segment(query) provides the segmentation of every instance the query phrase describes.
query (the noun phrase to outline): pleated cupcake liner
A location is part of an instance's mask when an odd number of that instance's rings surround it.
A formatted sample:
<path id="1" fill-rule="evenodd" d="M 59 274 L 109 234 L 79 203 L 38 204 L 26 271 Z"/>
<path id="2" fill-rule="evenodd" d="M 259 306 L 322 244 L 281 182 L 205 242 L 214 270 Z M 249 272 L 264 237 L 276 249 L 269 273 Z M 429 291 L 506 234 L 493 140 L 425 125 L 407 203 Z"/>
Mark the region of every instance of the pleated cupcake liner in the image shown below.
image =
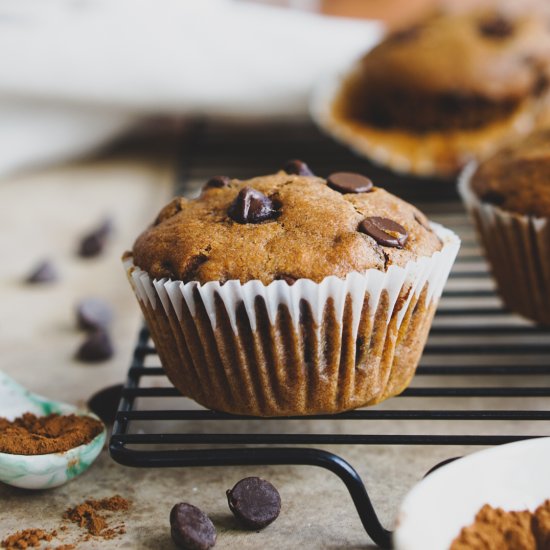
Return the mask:
<path id="1" fill-rule="evenodd" d="M 550 325 L 550 225 L 547 218 L 539 218 L 506 211 L 498 207 L 480 200 L 471 187 L 471 179 L 477 168 L 476 163 L 470 163 L 463 171 L 459 178 L 459 192 L 467 209 L 474 219 L 480 240 L 491 268 L 500 295 L 508 308 L 540 324 Z"/>
<path id="2" fill-rule="evenodd" d="M 351 273 L 343 279 L 331 276 L 318 283 L 303 278 L 290 286 L 284 281 L 274 281 L 267 285 L 255 280 L 242 284 L 238 281 L 198 283 L 165 279 L 155 280 L 126 257 L 125 266 L 129 280 L 141 306 L 166 373 L 176 388 L 206 407 L 231 413 L 264 416 L 280 416 L 334 413 L 376 403 L 402 391 L 413 376 L 427 337 L 437 303 L 459 248 L 459 240 L 456 234 L 434 223 L 433 228 L 444 243 L 442 250 L 401 267 L 393 265 L 385 273 L 372 268 L 364 273 Z"/>

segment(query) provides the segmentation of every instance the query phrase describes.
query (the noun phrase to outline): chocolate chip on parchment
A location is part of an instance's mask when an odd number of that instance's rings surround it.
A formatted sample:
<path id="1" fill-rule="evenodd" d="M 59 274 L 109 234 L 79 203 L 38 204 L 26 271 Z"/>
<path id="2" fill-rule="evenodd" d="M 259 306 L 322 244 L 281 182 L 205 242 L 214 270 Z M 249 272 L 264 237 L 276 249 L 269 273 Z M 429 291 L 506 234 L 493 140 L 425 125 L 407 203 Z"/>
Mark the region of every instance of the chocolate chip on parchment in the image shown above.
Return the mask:
<path id="1" fill-rule="evenodd" d="M 105 330 L 100 329 L 90 333 L 78 349 L 75 358 L 83 362 L 92 363 L 104 361 L 110 359 L 113 355 L 114 351 L 110 336 Z"/>
<path id="2" fill-rule="evenodd" d="M 171 536 L 175 544 L 179 547 L 186 550 L 208 550 L 215 545 L 217 536 L 215 527 L 209 517 L 197 507 L 187 503 L 178 503 L 172 509 L 170 513 Z"/>
<path id="3" fill-rule="evenodd" d="M 372 237 L 379 245 L 402 248 L 406 242 L 408 237 L 408 233 L 406 229 L 398 223 L 387 218 L 379 217 L 368 217 L 359 224 L 358 230 Z"/>
<path id="4" fill-rule="evenodd" d="M 206 183 L 204 187 L 205 189 L 212 188 L 220 188 L 227 187 L 230 183 L 230 178 L 226 176 L 214 176 Z"/>
<path id="5" fill-rule="evenodd" d="M 238 482 L 232 489 L 226 492 L 230 509 L 243 526 L 252 530 L 262 529 L 274 521 L 279 515 L 281 508 L 281 500 L 278 490 L 269 482 L 257 477 L 247 477 Z"/>
<path id="6" fill-rule="evenodd" d="M 275 277 L 275 280 L 282 280 L 286 282 L 289 286 L 292 286 L 295 282 L 296 284 L 297 279 L 292 276 L 284 274 L 280 274 Z"/>
<path id="7" fill-rule="evenodd" d="M 359 174 L 346 172 L 338 172 L 330 175 L 327 179 L 328 186 L 337 191 L 344 194 L 349 193 L 362 193 L 372 191 L 373 184 L 371 180 L 365 176 Z"/>
<path id="8" fill-rule="evenodd" d="M 107 241 L 113 230 L 113 224 L 111 219 L 107 218 L 95 229 L 83 237 L 80 242 L 78 253 L 80 257 L 91 257 L 99 255 L 103 250 Z"/>
<path id="9" fill-rule="evenodd" d="M 121 398 L 123 386 L 122 384 L 118 384 L 100 390 L 90 397 L 87 403 L 89 409 L 94 413 L 106 424 L 110 425 L 114 423 L 115 418 L 119 403 Z"/>
<path id="10" fill-rule="evenodd" d="M 306 163 L 302 161 L 297 159 L 293 159 L 286 162 L 283 168 L 284 171 L 288 174 L 298 175 L 303 176 L 313 176 L 315 175 L 311 170 Z"/>
<path id="11" fill-rule="evenodd" d="M 513 33 L 514 29 L 513 23 L 501 15 L 498 14 L 484 19 L 479 23 L 479 29 L 482 35 L 486 36 L 486 37 L 499 39 L 508 37 Z"/>
<path id="12" fill-rule="evenodd" d="M 39 263 L 36 266 L 26 278 L 26 282 L 31 284 L 48 283 L 56 281 L 58 279 L 58 275 L 57 271 L 51 261 L 47 260 L 44 260 Z"/>
<path id="13" fill-rule="evenodd" d="M 112 321 L 113 315 L 112 308 L 103 299 L 92 297 L 81 299 L 77 304 L 76 309 L 77 323 L 79 328 L 83 330 L 95 330 L 108 327 Z"/>
<path id="14" fill-rule="evenodd" d="M 243 187 L 235 200 L 231 205 L 228 212 L 230 217 L 235 221 L 242 224 L 247 223 L 259 223 L 270 219 L 274 219 L 277 215 L 277 211 L 271 199 L 259 191 L 249 187 Z"/>

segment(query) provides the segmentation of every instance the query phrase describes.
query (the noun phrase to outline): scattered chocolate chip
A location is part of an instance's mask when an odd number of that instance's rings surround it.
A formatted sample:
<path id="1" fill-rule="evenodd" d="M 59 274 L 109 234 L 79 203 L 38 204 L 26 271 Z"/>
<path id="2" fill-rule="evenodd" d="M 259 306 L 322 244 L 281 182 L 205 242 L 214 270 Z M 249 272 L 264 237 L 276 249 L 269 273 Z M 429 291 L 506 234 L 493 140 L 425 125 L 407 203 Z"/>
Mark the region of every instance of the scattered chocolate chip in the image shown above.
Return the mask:
<path id="1" fill-rule="evenodd" d="M 83 362 L 91 363 L 104 361 L 110 359 L 113 355 L 114 352 L 110 336 L 105 330 L 100 329 L 88 334 L 88 335 L 77 351 L 75 358 Z"/>
<path id="2" fill-rule="evenodd" d="M 191 257 L 187 263 L 181 277 L 184 282 L 194 281 L 197 275 L 197 272 L 201 265 L 205 263 L 209 258 L 204 254 L 198 254 Z"/>
<path id="3" fill-rule="evenodd" d="M 123 386 L 122 384 L 118 384 L 103 389 L 94 394 L 87 402 L 88 408 L 101 419 L 104 423 L 109 425 L 113 424 L 115 419 L 122 393 Z"/>
<path id="4" fill-rule="evenodd" d="M 294 159 L 295 160 L 290 160 L 285 163 L 283 169 L 287 174 L 291 174 L 303 176 L 313 176 L 315 175 L 311 170 L 306 163 L 300 160 Z"/>
<path id="5" fill-rule="evenodd" d="M 341 193 L 362 193 L 371 191 L 373 186 L 372 180 L 360 174 L 344 172 L 338 172 L 330 175 L 327 179 L 328 186 Z"/>
<path id="6" fill-rule="evenodd" d="M 106 219 L 94 230 L 83 237 L 80 242 L 78 254 L 82 257 L 91 257 L 99 255 L 103 250 L 107 241 L 113 230 L 113 225 L 111 219 Z"/>
<path id="7" fill-rule="evenodd" d="M 415 25 L 410 27 L 395 31 L 387 39 L 397 43 L 402 43 L 409 42 L 415 39 L 419 36 L 422 29 L 422 25 Z"/>
<path id="8" fill-rule="evenodd" d="M 238 223 L 258 223 L 277 217 L 277 212 L 271 199 L 259 191 L 249 187 L 243 187 L 229 209 L 229 216 Z"/>
<path id="9" fill-rule="evenodd" d="M 204 187 L 205 189 L 212 188 L 220 188 L 227 187 L 230 183 L 230 178 L 226 176 L 214 176 L 206 183 Z"/>
<path id="10" fill-rule="evenodd" d="M 95 330 L 108 328 L 113 318 L 113 312 L 110 306 L 104 300 L 97 298 L 91 297 L 83 299 L 77 303 L 76 309 L 77 323 L 79 328 L 83 330 Z"/>
<path id="11" fill-rule="evenodd" d="M 505 38 L 509 36 L 513 33 L 514 29 L 512 22 L 500 15 L 495 15 L 484 19 L 479 24 L 479 29 L 482 35 L 487 37 L 500 39 L 501 38 Z"/>
<path id="12" fill-rule="evenodd" d="M 48 260 L 44 260 L 37 265 L 31 272 L 26 279 L 27 283 L 35 284 L 40 283 L 47 283 L 56 281 L 58 277 L 57 271 L 52 263 Z"/>
<path id="13" fill-rule="evenodd" d="M 358 230 L 372 237 L 379 245 L 402 248 L 406 242 L 408 237 L 408 233 L 406 229 L 396 222 L 387 218 L 377 217 L 368 217 L 359 224 Z"/>
<path id="14" fill-rule="evenodd" d="M 155 226 L 159 224 L 165 220 L 171 218 L 182 210 L 182 206 L 186 199 L 182 197 L 175 197 L 172 201 L 162 208 L 158 215 L 153 224 Z"/>
<path id="15" fill-rule="evenodd" d="M 215 545 L 217 536 L 215 527 L 209 517 L 197 507 L 187 503 L 179 503 L 174 506 L 170 513 L 171 536 L 174 542 L 177 546 L 186 550 L 208 550 Z"/>
<path id="16" fill-rule="evenodd" d="M 238 482 L 232 489 L 226 492 L 230 509 L 238 520 L 247 528 L 252 530 L 261 529 L 273 522 L 279 515 L 281 508 L 281 500 L 278 490 L 269 482 L 257 477 L 247 477 Z"/>
<path id="17" fill-rule="evenodd" d="M 282 280 L 286 282 L 289 286 L 292 286 L 295 282 L 296 284 L 297 279 L 289 275 L 282 274 L 275 277 L 275 280 Z"/>
<path id="18" fill-rule="evenodd" d="M 505 196 L 498 192 L 493 190 L 489 190 L 481 196 L 482 201 L 498 206 L 502 205 L 506 200 Z"/>

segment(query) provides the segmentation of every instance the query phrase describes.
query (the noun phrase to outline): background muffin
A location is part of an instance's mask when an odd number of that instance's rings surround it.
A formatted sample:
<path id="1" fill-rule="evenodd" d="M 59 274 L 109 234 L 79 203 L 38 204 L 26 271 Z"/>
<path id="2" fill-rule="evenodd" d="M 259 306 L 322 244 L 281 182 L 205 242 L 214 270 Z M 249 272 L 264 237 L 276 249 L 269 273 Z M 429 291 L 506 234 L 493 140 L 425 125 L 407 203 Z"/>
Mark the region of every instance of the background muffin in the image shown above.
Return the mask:
<path id="1" fill-rule="evenodd" d="M 466 13 L 436 15 L 407 29 L 391 35 L 361 59 L 338 87 L 327 111 L 316 116 L 329 131 L 372 159 L 395 170 L 423 175 L 452 175 L 470 159 L 485 157 L 512 137 L 527 133 L 544 121 L 549 110 L 550 34 L 547 18 L 538 13 L 517 13 L 513 11 L 478 10 Z"/>
<path id="2" fill-rule="evenodd" d="M 478 167 L 468 167 L 462 177 L 459 188 L 467 206 L 473 215 L 500 293 L 508 307 L 535 321 L 546 325 L 550 324 L 550 225 L 548 221 L 550 214 L 550 129 L 534 133 L 528 138 L 503 149 Z"/>
<path id="3" fill-rule="evenodd" d="M 326 181 L 312 175 L 303 163 L 295 163 L 277 174 L 241 181 L 218 177 L 207 183 L 199 199 L 176 199 L 161 212 L 155 223 L 139 237 L 126 261 L 131 283 L 136 291 L 167 374 L 178 389 L 209 408 L 244 414 L 282 415 L 336 412 L 380 401 L 403 390 L 411 379 L 424 346 L 436 304 L 459 246 L 457 237 L 440 227 L 431 227 L 419 210 L 372 184 L 371 180 L 357 174 L 333 173 Z"/>

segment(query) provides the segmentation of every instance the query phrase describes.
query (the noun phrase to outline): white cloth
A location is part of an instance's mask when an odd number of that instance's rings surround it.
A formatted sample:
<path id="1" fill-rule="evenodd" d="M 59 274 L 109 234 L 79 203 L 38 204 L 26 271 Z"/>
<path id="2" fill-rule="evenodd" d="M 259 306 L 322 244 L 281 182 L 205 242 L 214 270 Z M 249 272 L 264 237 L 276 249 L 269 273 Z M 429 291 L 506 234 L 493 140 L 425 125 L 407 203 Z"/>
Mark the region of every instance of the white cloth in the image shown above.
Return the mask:
<path id="1" fill-rule="evenodd" d="M 151 114 L 190 114 L 253 116 L 305 116 L 309 92 L 318 79 L 343 67 L 378 41 L 383 30 L 378 22 L 346 20 L 228 0 L 0 0 L 0 174 L 34 163 L 65 158 L 87 151 L 118 134 L 139 118 Z"/>

